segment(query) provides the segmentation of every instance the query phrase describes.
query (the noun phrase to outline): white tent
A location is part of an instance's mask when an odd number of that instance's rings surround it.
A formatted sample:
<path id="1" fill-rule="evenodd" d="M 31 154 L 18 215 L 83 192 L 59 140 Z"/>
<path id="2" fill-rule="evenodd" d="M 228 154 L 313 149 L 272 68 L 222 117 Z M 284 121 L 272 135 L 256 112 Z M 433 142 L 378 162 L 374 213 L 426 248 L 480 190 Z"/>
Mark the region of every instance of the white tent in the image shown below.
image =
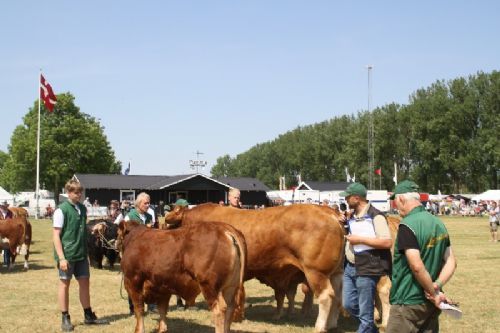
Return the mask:
<path id="1" fill-rule="evenodd" d="M 500 200 L 500 190 L 489 190 L 487 191 L 475 196 L 473 196 L 471 200 L 476 201 L 478 202 L 482 200 L 485 201 L 496 201 Z"/>
<path id="2" fill-rule="evenodd" d="M 0 185 L 0 200 L 1 202 L 6 201 L 10 204 L 8 205 L 13 205 L 14 201 L 14 196 L 8 192 L 3 188 Z"/>

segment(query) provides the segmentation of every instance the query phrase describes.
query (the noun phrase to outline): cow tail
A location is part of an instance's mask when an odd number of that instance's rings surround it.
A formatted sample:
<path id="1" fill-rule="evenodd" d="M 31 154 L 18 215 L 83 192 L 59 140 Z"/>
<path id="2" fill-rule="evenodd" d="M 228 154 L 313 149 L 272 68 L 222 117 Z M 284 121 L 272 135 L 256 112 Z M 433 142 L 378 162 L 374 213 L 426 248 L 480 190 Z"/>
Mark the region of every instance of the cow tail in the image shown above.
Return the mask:
<path id="1" fill-rule="evenodd" d="M 242 235 L 237 233 L 231 233 L 231 237 L 233 240 L 233 244 L 236 248 L 236 252 L 239 258 L 240 264 L 239 285 L 235 295 L 235 301 L 236 305 L 232 320 L 235 322 L 241 322 L 244 318 L 245 302 L 245 298 L 244 281 L 246 269 L 247 261 L 247 253 L 246 244 L 244 239 Z"/>

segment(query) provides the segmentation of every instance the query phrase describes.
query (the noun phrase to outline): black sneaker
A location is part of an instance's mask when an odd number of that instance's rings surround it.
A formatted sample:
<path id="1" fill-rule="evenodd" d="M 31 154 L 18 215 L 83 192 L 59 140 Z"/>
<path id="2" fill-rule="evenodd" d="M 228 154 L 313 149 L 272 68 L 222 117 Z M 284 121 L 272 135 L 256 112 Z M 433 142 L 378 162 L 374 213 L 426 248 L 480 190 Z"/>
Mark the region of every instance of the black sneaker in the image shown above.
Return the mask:
<path id="1" fill-rule="evenodd" d="M 63 332 L 70 332 L 74 330 L 74 326 L 72 324 L 70 319 L 70 315 L 68 314 L 64 315 L 63 313 L 62 317 L 62 321 L 61 328 Z"/>
<path id="2" fill-rule="evenodd" d="M 109 324 L 109 321 L 108 321 L 104 319 L 98 319 L 93 311 L 89 314 L 85 314 L 84 324 L 89 325 L 90 325 L 97 324 L 95 325 Z"/>

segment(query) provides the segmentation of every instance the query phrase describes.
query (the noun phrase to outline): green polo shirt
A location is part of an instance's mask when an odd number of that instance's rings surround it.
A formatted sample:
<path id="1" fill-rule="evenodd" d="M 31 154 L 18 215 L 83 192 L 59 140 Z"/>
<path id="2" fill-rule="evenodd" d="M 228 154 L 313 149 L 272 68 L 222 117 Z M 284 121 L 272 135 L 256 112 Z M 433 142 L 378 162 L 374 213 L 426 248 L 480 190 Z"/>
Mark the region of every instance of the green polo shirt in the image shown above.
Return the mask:
<path id="1" fill-rule="evenodd" d="M 436 280 L 442 268 L 445 251 L 450 245 L 449 235 L 446 228 L 441 220 L 426 211 L 422 205 L 413 209 L 401 222 L 409 228 L 415 236 L 419 245 L 420 251 L 420 256 L 433 281 Z M 390 304 L 410 305 L 423 304 L 426 300 L 423 289 L 414 276 L 409 265 L 404 251 L 398 251 L 398 239 L 396 239 L 395 247 L 396 251 L 394 256 L 393 265 L 392 285 L 390 295 Z"/>

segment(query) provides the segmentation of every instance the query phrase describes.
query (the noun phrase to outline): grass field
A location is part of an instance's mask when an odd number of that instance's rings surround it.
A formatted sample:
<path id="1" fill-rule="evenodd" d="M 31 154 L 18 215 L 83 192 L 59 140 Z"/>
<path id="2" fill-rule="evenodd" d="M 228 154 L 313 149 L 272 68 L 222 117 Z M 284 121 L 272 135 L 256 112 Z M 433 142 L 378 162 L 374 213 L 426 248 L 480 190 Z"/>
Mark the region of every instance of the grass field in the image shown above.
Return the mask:
<path id="1" fill-rule="evenodd" d="M 454 300 L 459 301 L 464 314 L 462 320 L 456 321 L 441 315 L 441 332 L 500 332 L 500 283 L 499 279 L 500 257 L 500 243 L 490 243 L 489 238 L 489 226 L 486 218 L 458 218 L 443 218 L 451 235 L 452 245 L 458 259 L 458 269 L 452 280 L 444 289 Z M 0 274 L 0 332 L 60 332 L 60 314 L 56 300 L 56 294 L 58 279 L 52 256 L 51 229 L 51 222 L 47 220 L 32 221 L 34 243 L 31 248 L 30 270 L 26 273 L 22 269 L 22 262 L 18 262 L 12 272 L 2 268 Z M 83 326 L 83 314 L 78 299 L 78 290 L 76 281 L 72 282 L 70 298 L 70 312 L 76 332 L 132 332 L 136 320 L 128 314 L 128 302 L 120 296 L 121 276 L 118 267 L 113 270 L 91 270 L 91 297 L 93 308 L 99 316 L 111 320 L 111 325 L 94 327 Z M 296 318 L 273 321 L 272 317 L 275 304 L 272 289 L 250 280 L 246 283 L 247 301 L 253 305 L 246 312 L 246 320 L 232 325 L 232 331 L 240 333 L 253 332 L 279 332 L 294 333 L 313 332 L 315 318 L 302 318 L 298 305 Z M 206 310 L 206 306 L 200 297 L 198 305 L 202 310 L 174 311 L 169 312 L 169 332 L 183 332 L 204 333 L 213 332 L 210 313 Z M 344 332 L 356 332 L 356 323 L 351 319 L 341 318 L 339 326 Z M 153 332 L 157 327 L 158 315 L 146 316 L 146 332 Z M 297 300 L 302 300 L 302 295 L 298 292 Z M 123 290 L 124 298 L 127 293 Z"/>

